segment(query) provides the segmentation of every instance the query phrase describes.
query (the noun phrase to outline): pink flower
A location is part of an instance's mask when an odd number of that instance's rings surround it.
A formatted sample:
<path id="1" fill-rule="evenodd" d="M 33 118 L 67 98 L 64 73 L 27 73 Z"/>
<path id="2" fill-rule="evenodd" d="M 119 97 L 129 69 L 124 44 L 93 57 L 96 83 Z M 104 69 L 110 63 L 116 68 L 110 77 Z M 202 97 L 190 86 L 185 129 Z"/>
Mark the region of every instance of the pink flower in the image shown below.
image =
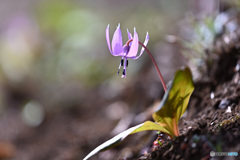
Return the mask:
<path id="1" fill-rule="evenodd" d="M 120 24 L 118 24 L 117 28 L 114 33 L 112 40 L 112 42 L 110 45 L 109 30 L 109 25 L 107 26 L 106 31 L 106 38 L 109 50 L 113 56 L 120 56 L 122 57 L 118 70 L 118 74 L 121 67 L 122 66 L 123 66 L 123 70 L 122 77 L 126 78 L 126 68 L 128 65 L 128 60 L 126 59 L 130 58 L 135 60 L 139 58 L 141 56 L 145 49 L 142 47 L 142 48 L 139 55 L 137 56 L 138 51 L 139 43 L 138 35 L 136 31 L 136 28 L 134 28 L 134 37 L 132 37 L 132 35 L 127 29 L 128 36 L 128 40 L 124 46 L 122 43 L 122 36 L 120 26 Z M 148 32 L 147 32 L 144 44 L 146 46 L 149 40 L 149 37 Z"/>

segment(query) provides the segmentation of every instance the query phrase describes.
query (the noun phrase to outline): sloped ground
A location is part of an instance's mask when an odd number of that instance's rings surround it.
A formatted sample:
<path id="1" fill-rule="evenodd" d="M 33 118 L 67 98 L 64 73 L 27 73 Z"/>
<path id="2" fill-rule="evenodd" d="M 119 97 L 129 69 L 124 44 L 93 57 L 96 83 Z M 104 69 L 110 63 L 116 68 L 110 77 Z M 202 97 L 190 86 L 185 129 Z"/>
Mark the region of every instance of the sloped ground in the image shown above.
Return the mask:
<path id="1" fill-rule="evenodd" d="M 180 124 L 180 132 L 182 135 L 172 142 L 166 142 L 155 151 L 151 153 L 146 157 L 142 157 L 139 159 L 155 159 L 153 160 L 162 159 L 200 159 L 204 160 L 209 159 L 239 159 L 240 155 L 240 88 L 240 58 L 239 39 L 233 42 L 235 43 L 228 46 L 228 50 L 223 50 L 214 61 L 212 67 L 208 70 L 209 76 L 203 75 L 203 77 L 195 83 L 195 90 L 191 98 L 189 106 L 187 110 L 187 115 Z M 210 151 L 221 152 L 238 152 L 238 157 L 220 156 L 216 156 L 212 158 L 210 155 Z"/>

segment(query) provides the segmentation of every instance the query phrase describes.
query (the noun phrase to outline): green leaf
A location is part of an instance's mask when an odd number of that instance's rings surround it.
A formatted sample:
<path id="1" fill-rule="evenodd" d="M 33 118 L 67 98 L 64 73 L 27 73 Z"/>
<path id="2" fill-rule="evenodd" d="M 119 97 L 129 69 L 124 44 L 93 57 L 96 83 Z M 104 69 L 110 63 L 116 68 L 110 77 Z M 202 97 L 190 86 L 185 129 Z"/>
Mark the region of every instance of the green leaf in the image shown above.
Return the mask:
<path id="1" fill-rule="evenodd" d="M 159 106 L 153 115 L 153 119 L 158 123 L 159 123 L 166 128 L 172 137 L 177 136 L 179 136 L 178 126 L 178 122 L 179 120 L 186 110 L 189 100 L 190 97 L 194 89 L 193 81 L 192 79 L 192 75 L 190 69 L 186 67 L 177 71 L 175 74 L 174 80 L 172 82 L 170 86 L 165 94 L 163 99 Z"/>
<path id="2" fill-rule="evenodd" d="M 132 134 L 144 131 L 150 130 L 154 130 L 164 132 L 168 134 L 168 130 L 165 129 L 165 127 L 160 125 L 160 124 L 150 121 L 145 121 L 147 122 L 143 123 L 141 127 L 137 128 L 133 131 L 130 133 Z"/>
<path id="3" fill-rule="evenodd" d="M 104 151 L 113 147 L 117 145 L 123 141 L 128 135 L 136 133 L 143 131 L 151 130 L 155 130 L 159 131 L 168 132 L 162 126 L 156 123 L 149 121 L 147 121 L 143 123 L 136 126 L 132 127 L 125 131 L 119 134 L 111 139 L 100 145 L 88 154 L 83 160 L 87 160 L 88 159 L 99 152 Z"/>

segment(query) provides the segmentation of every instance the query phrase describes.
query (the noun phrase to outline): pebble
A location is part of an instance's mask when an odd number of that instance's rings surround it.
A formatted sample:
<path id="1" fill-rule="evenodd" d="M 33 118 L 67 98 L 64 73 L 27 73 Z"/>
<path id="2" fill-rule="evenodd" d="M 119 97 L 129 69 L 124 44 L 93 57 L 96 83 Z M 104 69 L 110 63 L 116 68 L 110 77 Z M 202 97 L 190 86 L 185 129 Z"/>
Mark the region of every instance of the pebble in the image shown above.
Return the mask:
<path id="1" fill-rule="evenodd" d="M 238 72 L 240 71 L 240 61 L 238 61 L 237 65 L 235 67 L 235 71 Z"/>
<path id="2" fill-rule="evenodd" d="M 226 113 L 231 113 L 231 107 L 229 105 L 226 111 Z"/>
<path id="3" fill-rule="evenodd" d="M 221 101 L 218 106 L 218 108 L 223 109 L 224 109 L 230 105 L 231 103 L 231 101 L 226 99 L 225 99 L 221 100 Z"/>
<path id="4" fill-rule="evenodd" d="M 210 94 L 210 98 L 213 99 L 214 99 L 215 95 L 214 96 L 214 92 L 211 92 Z"/>
<path id="5" fill-rule="evenodd" d="M 192 145 L 192 148 L 194 148 L 198 145 L 196 143 L 192 143 L 191 147 Z"/>
<path id="6" fill-rule="evenodd" d="M 188 129 L 192 129 L 191 125 L 190 127 L 189 125 Z"/>

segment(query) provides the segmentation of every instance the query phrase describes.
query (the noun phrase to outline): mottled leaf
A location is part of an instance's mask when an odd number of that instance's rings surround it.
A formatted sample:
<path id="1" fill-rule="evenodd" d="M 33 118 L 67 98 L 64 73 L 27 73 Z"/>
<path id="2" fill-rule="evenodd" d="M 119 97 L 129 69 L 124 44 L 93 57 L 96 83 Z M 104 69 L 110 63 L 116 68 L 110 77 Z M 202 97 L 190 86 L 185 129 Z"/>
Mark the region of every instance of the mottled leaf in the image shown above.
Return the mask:
<path id="1" fill-rule="evenodd" d="M 190 97 L 194 89 L 193 81 L 191 72 L 189 68 L 184 68 L 179 70 L 178 70 L 175 75 L 174 80 L 172 81 L 170 86 L 165 94 L 163 99 L 159 106 L 153 115 L 153 120 L 154 118 L 155 122 L 159 123 L 162 125 L 166 125 L 165 127 L 168 131 L 172 137 L 177 136 L 179 135 L 178 130 L 178 122 L 179 120 L 186 110 L 189 100 Z"/>

